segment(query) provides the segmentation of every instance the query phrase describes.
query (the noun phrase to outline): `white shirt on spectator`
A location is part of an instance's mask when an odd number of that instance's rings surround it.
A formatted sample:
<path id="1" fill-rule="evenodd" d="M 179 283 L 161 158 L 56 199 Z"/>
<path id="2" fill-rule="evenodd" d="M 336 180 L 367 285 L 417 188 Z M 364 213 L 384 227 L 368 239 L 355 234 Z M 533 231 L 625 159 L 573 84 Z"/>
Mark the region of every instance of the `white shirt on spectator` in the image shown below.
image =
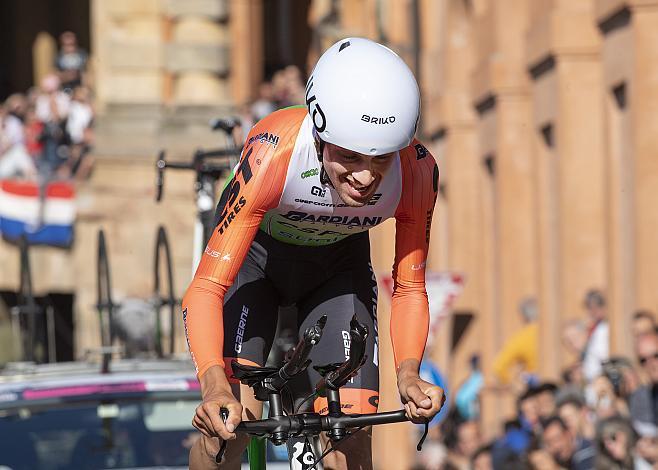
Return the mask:
<path id="1" fill-rule="evenodd" d="M 66 129 L 73 143 L 76 144 L 82 143 L 84 139 L 84 132 L 91 124 L 93 117 L 93 112 L 91 107 L 89 104 L 73 100 L 70 105 Z"/>
<path id="2" fill-rule="evenodd" d="M 602 373 L 602 363 L 609 358 L 609 325 L 607 321 L 600 321 L 591 333 L 584 352 L 583 359 L 583 373 L 588 383 L 590 383 Z"/>
<path id="3" fill-rule="evenodd" d="M 23 123 L 20 119 L 13 115 L 9 114 L 3 119 L 2 131 L 4 134 L 4 143 L 9 148 L 18 144 L 24 144 L 25 138 Z"/>
<path id="4" fill-rule="evenodd" d="M 62 120 L 68 116 L 70 104 L 70 96 L 63 92 L 56 92 L 55 97 L 55 104 L 57 108 L 57 112 L 58 116 L 54 116 L 51 107 L 51 99 L 50 95 L 44 94 L 40 94 L 37 98 L 35 108 L 37 118 L 44 123 Z"/>

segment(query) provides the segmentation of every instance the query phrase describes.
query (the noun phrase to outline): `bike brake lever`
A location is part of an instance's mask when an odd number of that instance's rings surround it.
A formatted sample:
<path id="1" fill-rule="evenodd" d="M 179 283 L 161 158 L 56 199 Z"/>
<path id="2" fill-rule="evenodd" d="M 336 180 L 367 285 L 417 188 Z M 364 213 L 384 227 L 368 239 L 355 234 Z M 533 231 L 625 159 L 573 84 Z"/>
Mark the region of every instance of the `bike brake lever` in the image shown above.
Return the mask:
<path id="1" fill-rule="evenodd" d="M 226 442 L 224 439 L 216 456 L 215 457 L 215 461 L 218 465 L 222 460 L 224 456 L 226 449 Z"/>
<path id="2" fill-rule="evenodd" d="M 422 446 L 428 434 L 429 426 L 429 421 L 424 422 L 424 432 L 420 440 L 417 445 L 417 451 L 421 451 L 422 450 Z"/>
<path id="3" fill-rule="evenodd" d="M 222 443 L 218 452 L 216 456 L 215 457 L 215 462 L 219 464 L 222 460 L 224 456 L 226 449 L 226 445 L 227 441 L 222 439 Z M 220 414 L 223 422 L 225 423 L 228 418 L 229 414 L 228 410 L 225 408 L 220 408 Z"/>

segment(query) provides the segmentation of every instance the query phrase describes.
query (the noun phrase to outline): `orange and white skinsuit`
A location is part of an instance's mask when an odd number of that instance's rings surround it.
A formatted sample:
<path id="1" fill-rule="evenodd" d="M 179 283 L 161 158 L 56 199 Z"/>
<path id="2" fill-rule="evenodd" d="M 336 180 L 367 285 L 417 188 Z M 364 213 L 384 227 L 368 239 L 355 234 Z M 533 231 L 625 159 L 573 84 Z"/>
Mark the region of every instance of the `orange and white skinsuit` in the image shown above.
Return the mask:
<path id="1" fill-rule="evenodd" d="M 306 251 L 342 242 L 352 235 L 362 233 L 391 217 L 396 219 L 395 258 L 393 268 L 394 287 L 392 300 L 390 329 L 396 367 L 406 359 L 421 360 L 427 337 L 429 319 L 428 300 L 425 288 L 425 269 L 433 210 L 438 190 L 438 168 L 432 155 L 417 141 L 399 151 L 390 169 L 383 178 L 372 201 L 362 207 L 349 207 L 343 204 L 334 188 L 321 182 L 321 164 L 318 160 L 312 124 L 304 108 L 288 108 L 271 114 L 255 125 L 247 137 L 240 161 L 220 200 L 216 214 L 217 224 L 183 301 L 185 329 L 189 347 L 199 378 L 212 366 L 226 367 L 231 358 L 237 357 L 234 351 L 225 351 L 225 337 L 223 313 L 225 298 L 241 267 L 259 230 L 279 243 L 302 247 Z M 351 411 L 360 412 L 373 411 L 356 402 Z"/>

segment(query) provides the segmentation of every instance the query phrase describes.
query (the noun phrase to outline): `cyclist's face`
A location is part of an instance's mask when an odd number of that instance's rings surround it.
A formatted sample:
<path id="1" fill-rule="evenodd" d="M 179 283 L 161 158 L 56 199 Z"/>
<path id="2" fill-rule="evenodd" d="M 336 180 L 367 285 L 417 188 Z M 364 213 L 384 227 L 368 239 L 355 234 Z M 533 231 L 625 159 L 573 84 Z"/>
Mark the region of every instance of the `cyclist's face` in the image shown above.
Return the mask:
<path id="1" fill-rule="evenodd" d="M 389 170 L 396 154 L 395 152 L 373 157 L 357 153 L 326 142 L 323 155 L 323 166 L 334 187 L 345 204 L 352 207 L 362 207 L 371 199 L 385 175 Z"/>

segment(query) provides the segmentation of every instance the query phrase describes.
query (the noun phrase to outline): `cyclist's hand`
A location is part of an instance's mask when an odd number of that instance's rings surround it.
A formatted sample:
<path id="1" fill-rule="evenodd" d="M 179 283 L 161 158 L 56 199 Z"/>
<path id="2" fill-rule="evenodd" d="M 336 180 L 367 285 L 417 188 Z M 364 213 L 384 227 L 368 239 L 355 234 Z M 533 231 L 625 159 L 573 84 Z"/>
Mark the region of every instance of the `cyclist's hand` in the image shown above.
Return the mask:
<path id="1" fill-rule="evenodd" d="M 223 371 L 218 367 L 212 367 L 200 379 L 203 397 L 203 401 L 196 409 L 192 424 L 201 432 L 208 437 L 219 437 L 225 440 L 236 439 L 235 429 L 241 421 L 243 407 L 233 394 Z M 220 412 L 221 407 L 229 411 L 225 423 Z"/>
<path id="2" fill-rule="evenodd" d="M 205 397 L 203 401 L 197 408 L 193 420 L 193 424 L 200 432 L 209 437 L 220 437 L 225 440 L 235 439 L 236 435 L 233 431 L 241 421 L 242 410 L 242 406 L 233 395 L 230 391 L 229 391 Z M 227 409 L 229 413 L 225 423 L 223 420 L 220 413 L 221 408 Z"/>
<path id="3" fill-rule="evenodd" d="M 401 370 L 398 376 L 398 387 L 401 399 L 405 407 L 407 417 L 414 423 L 422 423 L 433 418 L 439 412 L 445 401 L 445 396 L 441 387 L 425 381 L 420 378 L 417 372 Z"/>

